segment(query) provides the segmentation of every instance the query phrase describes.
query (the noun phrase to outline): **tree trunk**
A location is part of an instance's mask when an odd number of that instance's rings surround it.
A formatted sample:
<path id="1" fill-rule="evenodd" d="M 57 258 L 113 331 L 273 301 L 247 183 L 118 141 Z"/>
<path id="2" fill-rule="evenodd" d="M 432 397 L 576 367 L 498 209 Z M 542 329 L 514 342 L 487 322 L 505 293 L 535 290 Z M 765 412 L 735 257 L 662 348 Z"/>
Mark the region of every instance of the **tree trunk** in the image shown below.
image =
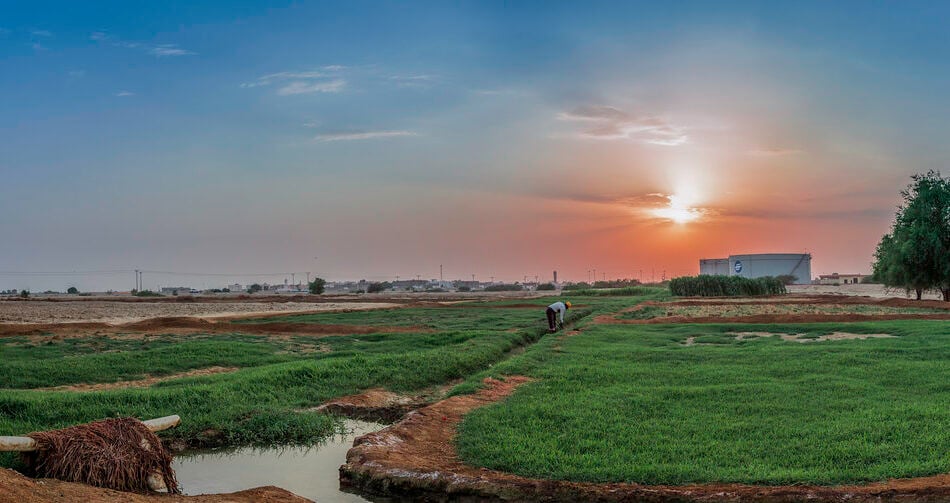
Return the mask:
<path id="1" fill-rule="evenodd" d="M 916 295 L 916 300 L 921 300 L 922 298 L 922 290 L 918 288 L 919 289 L 915 289 Z"/>

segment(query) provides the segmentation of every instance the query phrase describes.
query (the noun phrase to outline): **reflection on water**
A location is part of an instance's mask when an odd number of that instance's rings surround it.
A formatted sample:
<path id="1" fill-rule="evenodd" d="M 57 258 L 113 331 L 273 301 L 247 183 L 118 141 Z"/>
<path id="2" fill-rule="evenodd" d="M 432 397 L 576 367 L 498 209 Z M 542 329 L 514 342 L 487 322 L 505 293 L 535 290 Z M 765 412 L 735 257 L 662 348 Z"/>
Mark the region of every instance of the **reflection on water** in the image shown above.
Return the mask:
<path id="1" fill-rule="evenodd" d="M 184 494 L 189 495 L 232 492 L 267 485 L 273 485 L 320 502 L 364 502 L 369 501 L 357 495 L 339 491 L 339 468 L 345 461 L 346 455 L 355 437 L 381 429 L 384 425 L 360 421 L 347 420 L 345 424 L 346 434 L 332 436 L 320 445 L 308 447 L 272 448 L 265 449 L 249 448 L 187 451 L 176 456 L 173 465 Z"/>

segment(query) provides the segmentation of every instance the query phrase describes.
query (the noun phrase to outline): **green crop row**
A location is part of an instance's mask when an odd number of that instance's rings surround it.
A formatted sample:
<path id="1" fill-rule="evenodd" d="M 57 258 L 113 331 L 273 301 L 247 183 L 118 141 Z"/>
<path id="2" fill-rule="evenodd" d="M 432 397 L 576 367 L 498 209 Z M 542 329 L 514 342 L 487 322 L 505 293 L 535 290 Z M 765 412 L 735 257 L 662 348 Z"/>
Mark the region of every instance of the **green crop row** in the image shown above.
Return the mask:
<path id="1" fill-rule="evenodd" d="M 680 277 L 671 280 L 669 284 L 671 294 L 675 296 L 701 296 L 706 297 L 739 296 L 783 295 L 787 293 L 786 287 L 781 280 L 773 277 L 764 277 L 751 279 L 735 276 L 700 275 L 691 277 Z"/>

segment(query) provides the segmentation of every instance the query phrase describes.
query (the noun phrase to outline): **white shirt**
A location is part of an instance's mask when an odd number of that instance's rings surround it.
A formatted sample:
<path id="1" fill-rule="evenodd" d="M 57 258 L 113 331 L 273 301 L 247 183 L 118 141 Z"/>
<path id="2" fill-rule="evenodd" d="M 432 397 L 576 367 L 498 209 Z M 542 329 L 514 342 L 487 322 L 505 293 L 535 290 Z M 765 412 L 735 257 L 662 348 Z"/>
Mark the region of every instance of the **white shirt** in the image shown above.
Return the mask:
<path id="1" fill-rule="evenodd" d="M 567 310 L 566 305 L 562 302 L 556 302 L 547 307 L 560 314 L 560 319 L 561 323 L 564 323 L 564 317 Z"/>

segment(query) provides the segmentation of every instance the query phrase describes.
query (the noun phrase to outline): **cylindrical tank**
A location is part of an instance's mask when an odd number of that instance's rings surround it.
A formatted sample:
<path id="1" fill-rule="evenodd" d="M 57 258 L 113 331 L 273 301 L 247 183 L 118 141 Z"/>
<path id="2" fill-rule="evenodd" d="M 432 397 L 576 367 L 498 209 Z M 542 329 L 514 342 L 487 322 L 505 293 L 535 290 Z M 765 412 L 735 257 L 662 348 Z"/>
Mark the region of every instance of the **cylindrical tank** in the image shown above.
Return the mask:
<path id="1" fill-rule="evenodd" d="M 811 280 L 811 254 L 792 254 L 774 253 L 772 254 L 757 254 L 733 255 L 729 257 L 729 274 L 749 278 L 758 278 L 756 277 L 790 275 L 796 277 L 794 284 L 809 284 Z"/>

